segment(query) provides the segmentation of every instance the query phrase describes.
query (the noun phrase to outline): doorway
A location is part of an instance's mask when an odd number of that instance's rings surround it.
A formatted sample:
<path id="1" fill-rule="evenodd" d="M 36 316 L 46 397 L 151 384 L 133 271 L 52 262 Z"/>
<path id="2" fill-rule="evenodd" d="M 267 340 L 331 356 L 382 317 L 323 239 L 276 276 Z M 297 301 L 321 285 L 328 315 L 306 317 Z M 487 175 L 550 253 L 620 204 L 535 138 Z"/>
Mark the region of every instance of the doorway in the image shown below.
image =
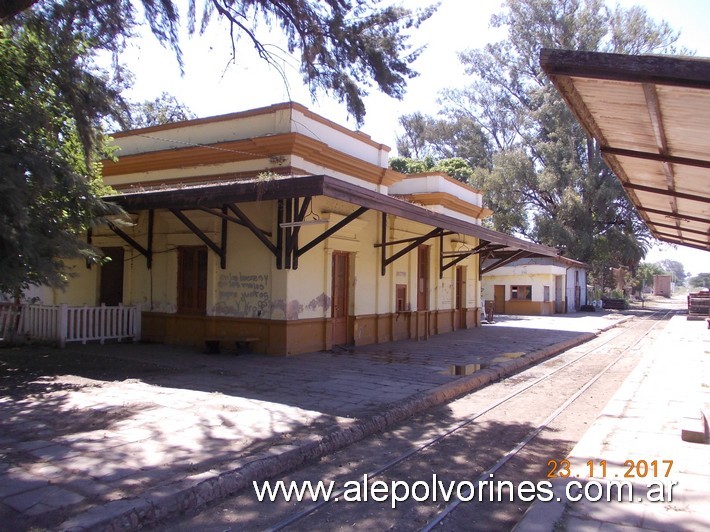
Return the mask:
<path id="1" fill-rule="evenodd" d="M 505 285 L 494 285 L 494 313 L 497 315 L 505 314 Z"/>
<path id="2" fill-rule="evenodd" d="M 348 340 L 349 287 L 349 254 L 346 252 L 334 252 L 332 256 L 332 325 L 332 345 L 342 345 L 347 344 Z"/>
<path id="3" fill-rule="evenodd" d="M 107 306 L 117 306 L 123 302 L 124 264 L 124 249 L 121 247 L 103 247 L 101 249 L 105 257 L 109 260 L 100 266 L 99 304 L 104 304 Z"/>
<path id="4" fill-rule="evenodd" d="M 177 310 L 179 314 L 200 315 L 206 315 L 207 271 L 207 248 L 203 246 L 179 246 L 178 251 L 178 285 Z"/>

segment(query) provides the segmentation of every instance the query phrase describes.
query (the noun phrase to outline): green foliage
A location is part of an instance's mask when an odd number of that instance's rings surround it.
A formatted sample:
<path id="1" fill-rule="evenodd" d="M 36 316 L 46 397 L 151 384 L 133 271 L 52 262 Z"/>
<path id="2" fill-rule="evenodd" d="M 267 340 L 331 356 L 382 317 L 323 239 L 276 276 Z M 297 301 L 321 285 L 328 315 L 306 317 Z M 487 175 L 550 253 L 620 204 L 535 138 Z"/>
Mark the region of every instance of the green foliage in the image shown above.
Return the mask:
<path id="1" fill-rule="evenodd" d="M 62 259 L 79 256 L 92 257 L 94 252 L 84 241 L 86 231 L 98 216 L 116 211 L 96 197 L 103 191 L 97 163 L 104 154 L 104 138 L 97 126 L 101 117 L 114 111 L 115 94 L 105 79 L 86 66 L 97 38 L 87 28 L 87 23 L 72 23 L 58 19 L 51 13 L 40 15 L 28 11 L 13 24 L 0 24 L 0 63 L 4 66 L 0 81 L 0 226 L 0 292 L 14 292 L 31 284 L 61 285 L 66 280 Z"/>
<path id="2" fill-rule="evenodd" d="M 590 263 L 598 279 L 603 269 L 611 265 L 633 267 L 642 259 L 650 242 L 650 234 L 627 199 L 617 179 L 603 162 L 599 148 L 585 133 L 539 66 L 539 51 L 542 47 L 608 51 L 623 53 L 673 53 L 678 35 L 664 23 L 654 23 L 641 8 L 609 10 L 603 0 L 507 0 L 502 12 L 491 19 L 492 27 L 507 29 L 508 39 L 479 49 L 462 52 L 460 58 L 471 80 L 469 87 L 445 91 L 446 112 L 451 116 L 466 116 L 479 126 L 495 150 L 491 172 L 475 172 L 472 183 L 484 191 L 486 205 L 494 211 L 493 224 L 496 229 L 520 234 L 539 242 L 559 248 L 564 255 Z"/>
<path id="3" fill-rule="evenodd" d="M 668 274 L 659 263 L 647 263 L 643 262 L 638 265 L 634 279 L 636 288 L 637 286 L 640 290 L 643 286 L 648 287 L 653 287 L 654 275 Z"/>
<path id="4" fill-rule="evenodd" d="M 625 294 L 624 294 L 623 290 L 616 288 L 615 288 L 610 291 L 609 297 L 612 299 L 622 299 L 626 300 L 627 299 Z"/>
<path id="5" fill-rule="evenodd" d="M 415 159 L 407 157 L 397 157 L 389 160 L 389 164 L 390 168 L 399 172 L 406 174 L 422 173 L 432 171 L 436 165 L 436 161 L 431 157 L 423 159 Z"/>
<path id="6" fill-rule="evenodd" d="M 179 101 L 172 95 L 166 92 L 162 92 L 158 97 L 153 100 L 148 100 L 138 103 L 130 103 L 124 115 L 123 121 L 129 129 L 135 129 L 167 124 L 196 118 L 196 116 L 186 105 Z"/>
<path id="7" fill-rule="evenodd" d="M 468 183 L 473 175 L 473 170 L 465 159 L 458 157 L 451 158 L 443 159 L 436 164 L 435 169 L 442 172 L 455 179 L 464 183 Z"/>
<path id="8" fill-rule="evenodd" d="M 401 156 L 420 159 L 431 157 L 435 159 L 446 159 L 463 158 L 470 168 L 480 167 L 491 168 L 491 150 L 487 139 L 480 127 L 476 122 L 465 116 L 459 116 L 454 118 L 438 119 L 417 112 L 412 114 L 402 116 L 398 119 L 404 131 L 403 135 L 397 137 L 397 151 Z"/>
<path id="9" fill-rule="evenodd" d="M 134 118 L 128 121 L 129 108 L 119 96 L 126 74 L 118 65 L 118 56 L 141 21 L 132 2 L 121 0 L 14 0 L 0 3 L 0 60 L 4 68 L 0 81 L 0 203 L 0 292 L 16 291 L 30 284 L 61 285 L 66 279 L 62 258 L 95 255 L 84 241 L 85 231 L 103 215 L 118 211 L 98 199 L 105 190 L 99 179 L 99 161 L 108 154 L 101 125 L 113 120 L 121 126 L 147 126 L 191 117 L 191 113 L 165 93 L 155 101 L 133 106 Z M 420 52 L 409 48 L 407 34 L 435 11 L 435 7 L 415 11 L 395 6 L 381 7 L 373 0 L 286 0 L 280 3 L 263 0 L 204 0 L 199 17 L 195 0 L 189 0 L 187 16 L 188 32 L 205 31 L 213 22 L 226 21 L 231 30 L 229 37 L 234 55 L 239 34 L 251 40 L 261 57 L 277 66 L 279 62 L 259 40 L 255 32 L 259 23 L 282 27 L 290 52 L 300 52 L 301 74 L 313 92 L 324 90 L 337 96 L 361 124 L 365 113 L 363 98 L 371 85 L 394 97 L 402 97 L 407 79 L 416 74 L 409 66 Z M 173 0 L 142 0 L 143 16 L 157 39 L 174 50 L 179 64 L 183 66 L 179 43 L 180 15 Z M 112 79 L 95 67 L 96 52 L 112 52 L 115 68 Z"/>
<path id="10" fill-rule="evenodd" d="M 225 23 L 230 27 L 228 39 L 234 61 L 237 57 L 239 37 L 247 38 L 260 57 L 283 74 L 280 48 L 263 44 L 258 35 L 259 24 L 282 29 L 288 51 L 298 55 L 301 76 L 314 95 L 322 91 L 336 96 L 355 118 L 358 124 L 362 124 L 365 114 L 364 98 L 372 86 L 393 97 L 402 98 L 408 80 L 417 74 L 410 66 L 422 49 L 412 49 L 408 42 L 408 34 L 434 13 L 437 5 L 415 10 L 393 5 L 382 5 L 376 0 L 286 0 L 275 2 L 264 0 L 202 0 L 200 5 L 194 0 L 187 2 L 187 27 L 190 34 L 202 33 L 215 26 L 223 28 Z M 34 10 L 63 10 L 77 14 L 76 20 L 100 21 L 104 33 L 96 34 L 103 48 L 118 51 L 138 21 L 132 3 L 120 0 L 76 0 L 50 1 L 26 0 L 0 4 L 0 21 L 13 20 L 24 9 L 34 5 Z M 177 3 L 172 0 L 142 0 L 145 20 L 161 43 L 174 49 L 180 66 L 182 62 L 179 39 L 180 17 Z"/>
<path id="11" fill-rule="evenodd" d="M 710 273 L 701 273 L 689 279 L 689 286 L 696 288 L 710 288 Z"/>
<path id="12" fill-rule="evenodd" d="M 468 165 L 467 161 L 461 158 L 454 158 L 435 160 L 432 156 L 428 156 L 422 159 L 414 159 L 407 157 L 398 157 L 390 159 L 389 164 L 390 168 L 399 172 L 407 174 L 412 174 L 430 172 L 441 172 L 455 179 L 464 183 L 469 183 L 475 171 Z"/>
<path id="13" fill-rule="evenodd" d="M 675 279 L 676 284 L 680 286 L 684 285 L 687 274 L 685 271 L 684 265 L 681 262 L 670 259 L 664 259 L 657 264 L 667 272 L 673 274 Z"/>

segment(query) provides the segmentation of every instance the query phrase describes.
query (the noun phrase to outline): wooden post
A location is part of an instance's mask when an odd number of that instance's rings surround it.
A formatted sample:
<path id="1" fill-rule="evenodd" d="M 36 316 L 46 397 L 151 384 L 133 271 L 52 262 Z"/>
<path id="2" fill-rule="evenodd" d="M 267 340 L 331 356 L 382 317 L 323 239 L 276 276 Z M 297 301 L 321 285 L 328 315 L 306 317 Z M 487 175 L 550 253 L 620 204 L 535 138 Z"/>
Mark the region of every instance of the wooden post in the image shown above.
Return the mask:
<path id="1" fill-rule="evenodd" d="M 66 347 L 67 330 L 68 316 L 68 308 L 67 304 L 61 304 L 59 307 L 57 322 L 57 332 L 59 347 L 62 348 Z"/>

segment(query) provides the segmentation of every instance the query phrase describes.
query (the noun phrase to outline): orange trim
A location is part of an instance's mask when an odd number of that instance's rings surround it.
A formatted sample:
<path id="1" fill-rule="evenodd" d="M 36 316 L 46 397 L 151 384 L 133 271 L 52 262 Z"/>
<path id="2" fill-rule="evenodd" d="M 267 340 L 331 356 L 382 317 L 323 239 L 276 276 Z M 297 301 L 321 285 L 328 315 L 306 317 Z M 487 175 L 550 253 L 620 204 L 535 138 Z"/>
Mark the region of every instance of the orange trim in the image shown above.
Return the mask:
<path id="1" fill-rule="evenodd" d="M 287 133 L 277 135 L 219 143 L 203 146 L 153 151 L 121 157 L 117 162 L 103 160 L 103 177 L 108 177 L 162 170 L 245 161 L 282 155 L 293 155 L 301 157 L 312 163 L 376 184 L 392 184 L 404 176 L 336 150 L 324 143 L 298 133 Z"/>
<path id="2" fill-rule="evenodd" d="M 439 205 L 455 211 L 475 218 L 480 219 L 490 216 L 493 212 L 492 210 L 472 204 L 446 192 L 434 192 L 430 193 L 425 193 L 402 195 L 397 196 L 408 201 L 425 206 L 430 205 Z"/>

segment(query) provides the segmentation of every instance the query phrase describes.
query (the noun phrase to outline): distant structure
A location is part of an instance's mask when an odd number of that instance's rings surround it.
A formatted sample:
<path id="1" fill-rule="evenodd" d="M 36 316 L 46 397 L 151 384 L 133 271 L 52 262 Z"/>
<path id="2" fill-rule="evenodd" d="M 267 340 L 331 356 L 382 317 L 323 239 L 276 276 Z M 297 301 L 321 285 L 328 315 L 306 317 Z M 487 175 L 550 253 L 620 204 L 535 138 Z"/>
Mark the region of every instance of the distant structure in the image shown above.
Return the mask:
<path id="1" fill-rule="evenodd" d="M 672 276 L 663 274 L 661 275 L 654 275 L 654 295 L 658 296 L 669 297 L 671 296 L 672 286 Z"/>

